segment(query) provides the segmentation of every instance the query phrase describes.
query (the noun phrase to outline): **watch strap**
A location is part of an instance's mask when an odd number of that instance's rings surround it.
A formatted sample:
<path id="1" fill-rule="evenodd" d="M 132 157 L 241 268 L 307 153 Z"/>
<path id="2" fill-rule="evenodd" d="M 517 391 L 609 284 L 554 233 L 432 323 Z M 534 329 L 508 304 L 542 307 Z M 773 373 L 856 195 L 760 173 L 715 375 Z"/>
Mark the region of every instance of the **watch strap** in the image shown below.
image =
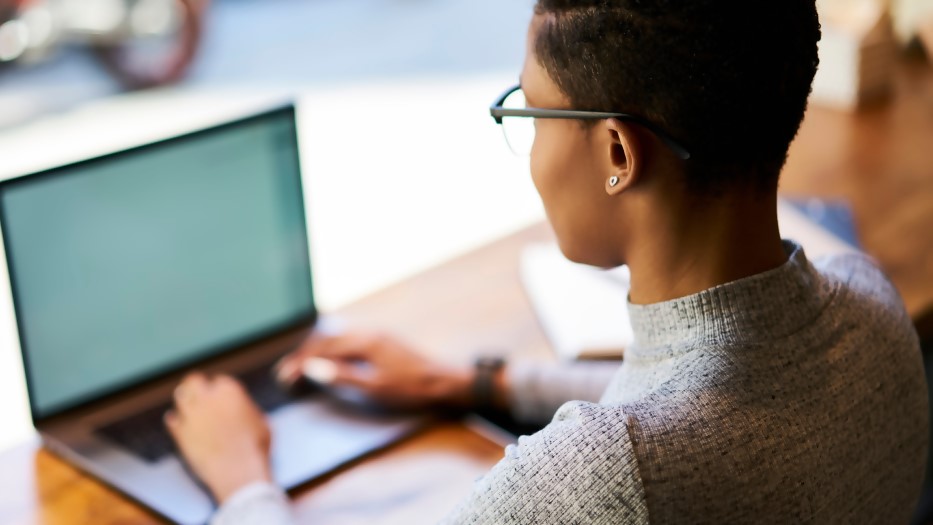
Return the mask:
<path id="1" fill-rule="evenodd" d="M 505 359 L 498 357 L 481 357 L 476 359 L 474 364 L 475 370 L 475 375 L 473 385 L 473 395 L 475 408 L 479 410 L 490 409 L 494 407 L 495 393 L 495 379 L 498 372 L 504 367 L 506 363 Z"/>

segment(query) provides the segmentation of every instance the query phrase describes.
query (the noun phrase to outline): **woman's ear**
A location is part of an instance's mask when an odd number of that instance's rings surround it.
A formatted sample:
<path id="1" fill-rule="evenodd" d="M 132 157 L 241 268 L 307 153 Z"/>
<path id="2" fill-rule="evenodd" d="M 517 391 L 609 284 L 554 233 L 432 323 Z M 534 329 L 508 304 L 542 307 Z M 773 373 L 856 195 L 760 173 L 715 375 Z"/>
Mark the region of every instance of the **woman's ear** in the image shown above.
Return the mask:
<path id="1" fill-rule="evenodd" d="M 641 174 L 639 170 L 640 166 L 640 159 L 642 154 L 635 127 L 615 118 L 606 119 L 606 129 L 610 137 L 608 155 L 609 170 L 605 186 L 608 195 L 618 195 L 634 185 Z"/>

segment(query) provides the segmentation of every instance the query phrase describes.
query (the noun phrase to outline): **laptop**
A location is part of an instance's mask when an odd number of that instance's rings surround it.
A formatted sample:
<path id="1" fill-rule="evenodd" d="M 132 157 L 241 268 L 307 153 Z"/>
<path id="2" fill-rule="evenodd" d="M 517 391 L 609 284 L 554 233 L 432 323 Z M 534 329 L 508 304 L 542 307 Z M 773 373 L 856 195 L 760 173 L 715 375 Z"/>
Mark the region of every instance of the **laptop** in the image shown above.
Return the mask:
<path id="1" fill-rule="evenodd" d="M 215 507 L 208 493 L 189 475 L 161 421 L 176 385 L 192 369 L 238 376 L 268 416 L 273 430 L 272 465 L 275 481 L 288 490 L 412 433 L 425 422 L 421 416 L 385 412 L 309 387 L 306 392 L 285 392 L 272 377 L 271 366 L 327 322 L 315 307 L 300 165 L 295 107 L 288 105 L 221 125 L 0 183 L 0 218 L 33 423 L 46 448 L 170 521 L 183 524 L 207 523 Z"/>

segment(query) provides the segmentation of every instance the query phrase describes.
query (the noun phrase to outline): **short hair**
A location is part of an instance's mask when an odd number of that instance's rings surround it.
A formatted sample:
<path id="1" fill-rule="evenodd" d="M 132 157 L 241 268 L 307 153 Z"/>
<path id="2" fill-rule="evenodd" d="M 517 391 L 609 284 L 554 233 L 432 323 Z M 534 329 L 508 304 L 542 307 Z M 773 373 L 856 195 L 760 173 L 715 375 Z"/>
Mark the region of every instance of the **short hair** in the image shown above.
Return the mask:
<path id="1" fill-rule="evenodd" d="M 818 62 L 817 46 L 822 34 L 814 0 L 537 0 L 536 14 L 550 15 L 537 33 L 534 49 L 539 63 L 578 110 L 634 113 L 661 126 L 685 145 L 693 157 L 684 164 L 688 188 L 710 194 L 740 186 L 761 189 L 775 189 L 790 146 L 801 125 Z"/>

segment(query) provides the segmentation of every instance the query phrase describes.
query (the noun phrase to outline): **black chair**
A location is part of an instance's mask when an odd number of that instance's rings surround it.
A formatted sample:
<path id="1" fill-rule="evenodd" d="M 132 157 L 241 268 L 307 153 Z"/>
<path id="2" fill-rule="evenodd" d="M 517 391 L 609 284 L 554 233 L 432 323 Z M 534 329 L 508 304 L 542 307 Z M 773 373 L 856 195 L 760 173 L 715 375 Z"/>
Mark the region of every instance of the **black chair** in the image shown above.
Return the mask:
<path id="1" fill-rule="evenodd" d="M 913 525 L 933 525 L 933 452 L 928 457 L 926 473 L 922 495 L 912 522 Z M 927 382 L 929 392 L 929 385 L 933 385 L 933 339 L 928 339 L 921 342 L 922 349 Z M 933 392 L 930 392 L 930 401 L 931 411 L 933 411 Z M 931 426 L 931 435 L 930 442 L 933 443 L 933 426 Z M 921 330 L 921 333 L 927 333 L 930 331 Z M 931 421 L 933 421 L 933 414 L 931 414 Z"/>

